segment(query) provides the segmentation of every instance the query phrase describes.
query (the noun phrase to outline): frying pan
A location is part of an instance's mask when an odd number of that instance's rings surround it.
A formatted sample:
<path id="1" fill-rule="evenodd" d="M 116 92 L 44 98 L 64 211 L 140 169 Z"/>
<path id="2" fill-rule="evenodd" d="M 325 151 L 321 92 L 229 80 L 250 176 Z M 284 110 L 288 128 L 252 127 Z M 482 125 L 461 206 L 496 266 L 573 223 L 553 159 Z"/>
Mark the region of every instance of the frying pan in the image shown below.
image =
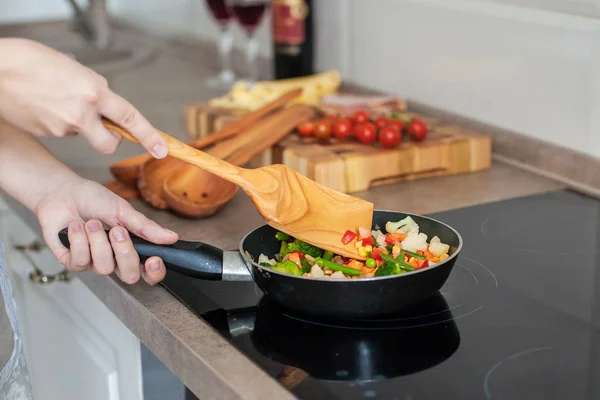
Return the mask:
<path id="1" fill-rule="evenodd" d="M 457 231 L 440 221 L 421 215 L 380 210 L 375 210 L 373 217 L 373 229 L 383 229 L 388 221 L 397 221 L 409 216 L 418 224 L 421 232 L 427 234 L 428 240 L 434 236 L 450 246 L 449 258 L 433 266 L 392 276 L 367 278 L 349 279 L 311 278 L 280 273 L 256 263 L 261 253 L 271 258 L 280 251 L 280 243 L 275 237 L 276 230 L 268 225 L 262 225 L 244 236 L 240 243 L 239 251 L 224 251 L 209 244 L 181 240 L 171 245 L 156 245 L 131 234 L 134 246 L 142 262 L 152 256 L 159 256 L 168 268 L 193 278 L 229 281 L 254 281 L 262 291 L 276 303 L 285 308 L 315 315 L 352 318 L 365 318 L 394 313 L 423 301 L 440 290 L 448 278 L 462 248 L 463 242 Z M 67 228 L 58 233 L 62 243 L 69 248 Z"/>

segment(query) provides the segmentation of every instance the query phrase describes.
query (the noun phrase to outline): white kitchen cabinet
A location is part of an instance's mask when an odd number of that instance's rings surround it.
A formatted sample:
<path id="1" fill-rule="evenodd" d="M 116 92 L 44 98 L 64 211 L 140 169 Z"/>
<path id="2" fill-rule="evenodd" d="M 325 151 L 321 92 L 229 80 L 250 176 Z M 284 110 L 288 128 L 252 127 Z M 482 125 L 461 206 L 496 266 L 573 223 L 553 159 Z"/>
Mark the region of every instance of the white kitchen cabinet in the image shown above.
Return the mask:
<path id="1" fill-rule="evenodd" d="M 35 400 L 143 400 L 141 373 L 140 342 L 76 276 L 72 275 L 70 281 L 56 281 L 47 284 L 33 283 L 29 275 L 37 267 L 46 275 L 59 273 L 62 269 L 49 250 L 17 250 L 18 246 L 42 241 L 14 214 L 4 211 L 0 217 L 0 221 L 9 273 L 18 309 L 19 319 Z"/>

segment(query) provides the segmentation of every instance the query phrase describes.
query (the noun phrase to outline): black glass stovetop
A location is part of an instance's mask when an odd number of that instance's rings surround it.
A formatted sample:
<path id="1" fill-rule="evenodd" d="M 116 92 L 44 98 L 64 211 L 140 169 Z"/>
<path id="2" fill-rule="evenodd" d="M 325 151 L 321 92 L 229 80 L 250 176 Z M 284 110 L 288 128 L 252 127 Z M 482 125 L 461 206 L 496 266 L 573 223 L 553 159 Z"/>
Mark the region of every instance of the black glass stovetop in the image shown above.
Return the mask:
<path id="1" fill-rule="evenodd" d="M 430 215 L 454 227 L 464 238 L 464 248 L 447 282 L 440 293 L 420 305 L 400 314 L 376 320 L 317 320 L 283 310 L 262 298 L 262 293 L 253 283 L 199 281 L 169 272 L 163 284 L 177 297 L 218 330 L 237 348 L 300 399 L 390 399 L 404 400 L 435 399 L 600 399 L 600 201 L 566 190 L 547 193 L 454 210 Z"/>

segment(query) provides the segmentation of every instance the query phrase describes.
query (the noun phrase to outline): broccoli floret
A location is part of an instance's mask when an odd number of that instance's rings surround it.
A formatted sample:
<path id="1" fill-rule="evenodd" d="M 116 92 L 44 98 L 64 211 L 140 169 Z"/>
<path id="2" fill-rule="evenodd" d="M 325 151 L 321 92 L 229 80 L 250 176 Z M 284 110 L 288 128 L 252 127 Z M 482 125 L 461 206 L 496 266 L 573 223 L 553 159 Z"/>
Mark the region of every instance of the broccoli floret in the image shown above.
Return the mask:
<path id="1" fill-rule="evenodd" d="M 302 271 L 294 262 L 290 261 L 286 261 L 284 262 L 278 263 L 275 265 L 271 267 L 274 271 L 280 272 L 284 273 L 298 276 L 302 276 L 303 272 Z"/>
<path id="2" fill-rule="evenodd" d="M 282 260 L 287 254 L 293 250 L 288 248 L 289 246 L 287 242 L 283 241 L 281 243 L 279 255 L 279 260 Z"/>
<path id="3" fill-rule="evenodd" d="M 309 273 L 311 269 L 311 266 L 305 258 L 301 258 L 302 270 L 303 273 Z"/>
<path id="4" fill-rule="evenodd" d="M 294 242 L 287 244 L 287 252 L 286 254 L 292 251 L 297 250 L 314 258 L 321 257 L 322 253 L 322 250 L 312 245 L 302 241 L 298 239 L 295 239 Z"/>
<path id="5" fill-rule="evenodd" d="M 374 276 L 386 276 L 400 274 L 404 273 L 404 272 L 399 266 L 397 263 L 390 262 L 386 262 L 379 267 L 378 268 L 375 273 Z"/>
<path id="6" fill-rule="evenodd" d="M 290 236 L 288 234 L 281 232 L 278 231 L 275 236 L 277 240 L 284 241 L 286 241 L 290 239 Z"/>

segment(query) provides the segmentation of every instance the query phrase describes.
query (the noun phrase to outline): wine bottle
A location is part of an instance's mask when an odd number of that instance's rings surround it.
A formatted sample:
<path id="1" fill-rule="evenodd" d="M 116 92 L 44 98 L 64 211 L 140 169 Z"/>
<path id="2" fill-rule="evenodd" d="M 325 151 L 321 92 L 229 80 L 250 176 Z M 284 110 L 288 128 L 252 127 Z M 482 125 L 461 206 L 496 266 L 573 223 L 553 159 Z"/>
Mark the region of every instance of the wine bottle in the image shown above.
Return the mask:
<path id="1" fill-rule="evenodd" d="M 272 0 L 272 17 L 273 21 L 272 32 L 274 47 L 274 73 L 275 79 L 284 79 L 298 77 L 313 74 L 313 15 L 312 0 Z"/>

